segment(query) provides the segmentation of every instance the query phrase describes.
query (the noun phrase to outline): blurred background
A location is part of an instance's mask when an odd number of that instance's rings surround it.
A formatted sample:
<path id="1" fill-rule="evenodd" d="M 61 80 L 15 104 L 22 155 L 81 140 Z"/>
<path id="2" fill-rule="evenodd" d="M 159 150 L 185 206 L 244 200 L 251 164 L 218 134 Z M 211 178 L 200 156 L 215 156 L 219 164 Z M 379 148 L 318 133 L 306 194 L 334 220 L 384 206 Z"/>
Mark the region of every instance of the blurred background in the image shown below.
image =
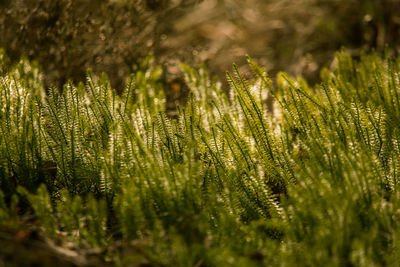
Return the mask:
<path id="1" fill-rule="evenodd" d="M 118 90 L 122 89 L 129 74 L 139 67 L 145 56 L 153 55 L 156 63 L 162 65 L 164 70 L 163 83 L 167 85 L 182 81 L 178 65 L 179 61 L 195 66 L 203 61 L 211 73 L 223 79 L 224 73 L 234 61 L 246 71 L 244 55 L 249 55 L 268 70 L 272 77 L 281 70 L 295 76 L 302 75 L 312 83 L 318 82 L 320 68 L 331 65 L 335 51 L 345 46 L 353 56 L 358 57 L 361 51 L 373 49 L 382 54 L 388 44 L 388 51 L 394 55 L 400 55 L 400 0 L 128 0 L 0 0 L 0 47 L 4 48 L 13 62 L 24 56 L 39 62 L 43 69 L 45 86 L 52 84 L 60 86 L 70 79 L 76 82 L 84 80 L 86 69 L 90 67 L 95 73 L 106 72 L 110 78 L 112 86 Z"/>

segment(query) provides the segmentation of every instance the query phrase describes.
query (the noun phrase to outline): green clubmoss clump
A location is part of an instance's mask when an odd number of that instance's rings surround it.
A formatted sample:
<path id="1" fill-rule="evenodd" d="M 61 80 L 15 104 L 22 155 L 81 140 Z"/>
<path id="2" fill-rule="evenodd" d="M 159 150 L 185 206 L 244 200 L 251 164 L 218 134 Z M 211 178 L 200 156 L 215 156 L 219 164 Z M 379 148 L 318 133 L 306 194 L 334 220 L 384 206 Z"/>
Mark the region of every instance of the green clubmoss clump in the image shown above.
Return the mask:
<path id="1" fill-rule="evenodd" d="M 81 251 L 91 248 L 101 248 L 100 259 L 121 265 L 140 264 L 183 266 L 256 266 L 260 265 L 315 266 L 355 266 L 399 264 L 400 218 L 399 174 L 400 168 L 400 59 L 380 58 L 373 54 L 365 55 L 357 62 L 344 52 L 337 54 L 337 69 L 322 71 L 322 83 L 311 89 L 303 79 L 294 79 L 283 73 L 278 75 L 275 87 L 264 70 L 248 59 L 256 78 L 245 80 L 236 68 L 226 76 L 232 91 L 227 96 L 217 83 L 212 83 L 204 69 L 197 70 L 181 65 L 191 92 L 186 105 L 178 108 L 175 118 L 165 115 L 166 104 L 163 90 L 159 83 L 160 69 L 152 67 L 132 74 L 123 93 L 118 94 L 112 90 L 106 76 L 95 77 L 90 71 L 85 84 L 66 83 L 62 91 L 52 87 L 45 95 L 36 64 L 23 61 L 0 75 L 0 228 L 12 232 L 27 226 L 24 218 L 30 216 L 40 233 L 61 246 L 66 243 Z M 269 110 L 266 104 L 273 97 L 273 110 Z M 2 52 L 0 66 L 7 63 Z"/>

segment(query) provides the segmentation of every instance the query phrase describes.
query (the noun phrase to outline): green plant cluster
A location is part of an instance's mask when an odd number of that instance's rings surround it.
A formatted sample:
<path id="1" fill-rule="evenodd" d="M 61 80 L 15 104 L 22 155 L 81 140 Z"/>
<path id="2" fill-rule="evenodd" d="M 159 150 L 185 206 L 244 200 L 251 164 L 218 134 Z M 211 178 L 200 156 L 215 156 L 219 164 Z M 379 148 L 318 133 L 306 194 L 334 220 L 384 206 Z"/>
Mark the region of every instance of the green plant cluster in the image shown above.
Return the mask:
<path id="1" fill-rule="evenodd" d="M 337 69 L 322 71 L 322 83 L 311 89 L 302 78 L 294 79 L 280 72 L 275 86 L 262 68 L 249 59 L 256 78 L 251 80 L 244 79 L 235 66 L 226 76 L 232 91 L 227 96 L 218 83 L 211 81 L 204 68 L 197 70 L 181 65 L 191 92 L 187 104 L 178 108 L 178 118 L 169 118 L 165 113 L 165 99 L 163 89 L 158 83 L 161 71 L 148 60 L 142 69 L 128 77 L 126 90 L 120 95 L 112 90 L 106 76 L 95 77 L 89 70 L 86 84 L 67 83 L 61 92 L 54 87 L 44 94 L 37 65 L 23 60 L 0 77 L 0 225 L 3 229 L 17 227 L 24 214 L 33 213 L 44 234 L 55 240 L 62 236 L 79 247 L 102 248 L 104 259 L 119 265 L 142 263 L 177 266 L 342 266 L 399 265 L 400 219 L 399 171 L 400 167 L 400 59 L 380 58 L 374 54 L 364 55 L 358 62 L 342 51 L 336 55 Z M 274 109 L 269 112 L 265 103 L 273 96 Z M 6 56 L 1 53 L 2 65 Z"/>

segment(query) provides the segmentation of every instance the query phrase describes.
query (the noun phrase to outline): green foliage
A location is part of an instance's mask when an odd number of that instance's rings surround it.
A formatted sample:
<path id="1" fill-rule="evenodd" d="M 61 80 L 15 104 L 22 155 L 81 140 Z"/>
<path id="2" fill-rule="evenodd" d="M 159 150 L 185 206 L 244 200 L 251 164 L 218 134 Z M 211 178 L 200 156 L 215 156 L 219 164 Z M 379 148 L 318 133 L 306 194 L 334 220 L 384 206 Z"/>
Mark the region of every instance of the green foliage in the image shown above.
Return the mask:
<path id="1" fill-rule="evenodd" d="M 166 116 L 164 94 L 158 80 L 160 69 L 152 67 L 150 58 L 146 68 L 131 75 L 125 91 L 119 96 L 112 90 L 106 76 L 97 77 L 89 70 L 86 85 L 67 83 L 61 92 L 51 87 L 46 96 L 41 90 L 40 76 L 35 65 L 23 60 L 4 74 L 0 81 L 0 173 L 0 225 L 4 227 L 18 221 L 15 211 L 17 204 L 21 212 L 32 209 L 44 233 L 55 240 L 61 235 L 78 246 L 102 248 L 112 260 L 121 265 L 146 262 L 156 265 L 191 266 L 326 265 L 398 265 L 400 196 L 399 192 L 400 144 L 399 59 L 380 58 L 373 54 L 363 55 L 359 62 L 342 52 L 337 54 L 337 69 L 322 71 L 322 83 L 311 89 L 303 79 L 294 79 L 283 73 L 278 74 L 276 89 L 263 69 L 249 59 L 249 63 L 257 78 L 247 81 L 235 67 L 226 76 L 232 91 L 228 97 L 218 84 L 211 82 L 204 68 L 196 70 L 182 64 L 191 92 L 186 105 L 178 108 L 177 118 Z M 274 98 L 272 111 L 266 107 L 270 97 Z"/>
<path id="2" fill-rule="evenodd" d="M 39 219 L 41 226 L 43 226 L 50 237 L 54 237 L 56 232 L 56 224 L 55 219 L 53 216 L 53 208 L 51 204 L 50 198 L 46 188 L 43 183 L 37 190 L 36 194 L 32 194 L 22 187 L 17 188 L 19 194 L 27 198 Z"/>

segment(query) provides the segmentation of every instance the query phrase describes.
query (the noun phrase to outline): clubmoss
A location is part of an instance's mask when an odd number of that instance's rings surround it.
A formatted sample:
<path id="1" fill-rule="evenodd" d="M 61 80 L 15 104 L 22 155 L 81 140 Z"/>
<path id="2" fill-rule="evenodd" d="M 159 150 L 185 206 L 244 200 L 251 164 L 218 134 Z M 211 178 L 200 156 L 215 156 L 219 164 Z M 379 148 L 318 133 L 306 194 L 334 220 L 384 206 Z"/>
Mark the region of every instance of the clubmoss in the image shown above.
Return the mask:
<path id="1" fill-rule="evenodd" d="M 322 83 L 311 89 L 303 79 L 295 79 L 280 72 L 275 87 L 263 69 L 248 59 L 256 78 L 245 80 L 236 67 L 226 76 L 232 91 L 227 96 L 217 83 L 211 82 L 205 69 L 196 70 L 182 64 L 191 93 L 186 104 L 177 108 L 177 115 L 172 118 L 166 114 L 164 94 L 158 82 L 159 69 L 149 66 L 147 70 L 132 74 L 122 95 L 113 91 L 105 74 L 98 77 L 89 71 L 85 85 L 66 84 L 62 91 L 52 87 L 45 95 L 42 88 L 40 74 L 34 64 L 23 60 L 0 77 L 0 224 L 3 229 L 26 227 L 21 221 L 28 214 L 34 214 L 34 223 L 43 235 L 61 243 L 66 240 L 78 248 L 102 248 L 98 257 L 115 264 L 146 263 L 157 265 L 190 266 L 327 265 L 398 265 L 400 199 L 399 194 L 400 141 L 399 59 L 387 58 L 382 59 L 373 54 L 366 54 L 357 62 L 341 51 L 337 56 L 337 69 L 322 71 Z M 266 104 L 272 96 L 274 109 L 272 113 Z"/>

